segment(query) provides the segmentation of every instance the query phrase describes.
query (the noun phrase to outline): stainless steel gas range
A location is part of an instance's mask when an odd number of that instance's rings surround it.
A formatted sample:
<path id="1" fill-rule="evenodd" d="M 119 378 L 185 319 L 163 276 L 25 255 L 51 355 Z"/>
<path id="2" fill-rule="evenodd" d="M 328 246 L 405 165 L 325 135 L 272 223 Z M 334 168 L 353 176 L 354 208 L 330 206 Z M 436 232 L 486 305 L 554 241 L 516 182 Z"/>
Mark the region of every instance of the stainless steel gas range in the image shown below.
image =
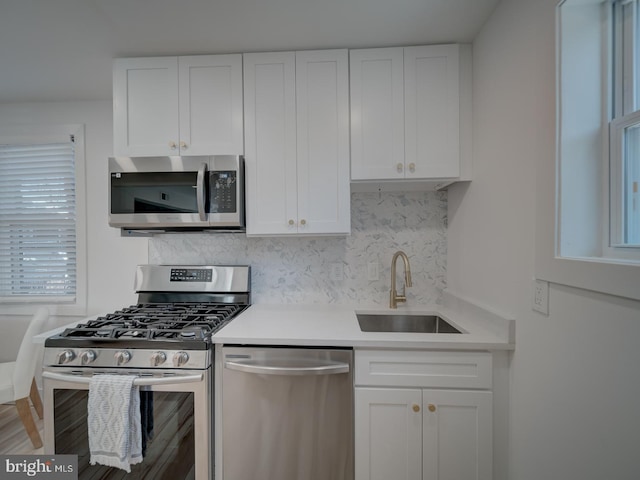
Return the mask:
<path id="1" fill-rule="evenodd" d="M 213 346 L 210 337 L 250 305 L 250 266 L 223 266 L 141 265 L 136 268 L 135 289 L 138 294 L 138 304 L 86 321 L 45 340 L 43 375 L 45 420 L 44 452 L 48 454 L 78 454 L 79 478 L 110 479 L 123 478 L 176 480 L 183 479 L 205 480 L 213 477 Z M 130 474 L 115 468 L 89 464 L 90 457 L 87 427 L 87 405 L 91 376 L 102 373 L 135 376 L 134 384 L 139 386 L 142 409 L 144 461 L 133 466 Z"/>

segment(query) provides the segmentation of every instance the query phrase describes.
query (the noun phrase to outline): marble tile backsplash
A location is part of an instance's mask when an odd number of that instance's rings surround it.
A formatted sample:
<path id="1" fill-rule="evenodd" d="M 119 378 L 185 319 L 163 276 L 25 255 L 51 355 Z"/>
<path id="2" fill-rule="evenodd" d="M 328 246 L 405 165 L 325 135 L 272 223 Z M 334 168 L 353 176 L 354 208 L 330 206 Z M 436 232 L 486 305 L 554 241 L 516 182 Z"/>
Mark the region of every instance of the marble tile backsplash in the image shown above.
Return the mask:
<path id="1" fill-rule="evenodd" d="M 412 273 L 413 287 L 406 290 L 409 305 L 439 303 L 446 279 L 447 231 L 446 227 L 447 205 L 446 192 L 417 192 L 397 193 L 382 192 L 378 193 L 352 193 L 351 212 L 352 235 L 345 237 L 276 237 L 248 238 L 243 234 L 168 234 L 152 237 L 149 241 L 149 263 L 178 264 L 247 264 L 252 266 L 252 303 L 327 303 L 388 305 L 392 254 L 401 249 L 409 256 Z M 378 280 L 369 280 L 369 263 L 378 268 Z M 403 284 L 401 259 L 397 269 L 399 291 Z M 344 272 L 341 280 L 333 279 L 332 270 Z"/>

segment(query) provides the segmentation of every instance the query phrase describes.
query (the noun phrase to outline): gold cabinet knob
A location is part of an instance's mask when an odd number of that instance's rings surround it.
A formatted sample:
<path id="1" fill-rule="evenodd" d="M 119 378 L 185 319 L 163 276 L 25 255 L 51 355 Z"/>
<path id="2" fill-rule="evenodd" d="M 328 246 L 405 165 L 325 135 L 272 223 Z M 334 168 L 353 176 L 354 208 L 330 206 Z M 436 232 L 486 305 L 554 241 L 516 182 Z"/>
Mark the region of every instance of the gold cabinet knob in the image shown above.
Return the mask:
<path id="1" fill-rule="evenodd" d="M 416 172 L 415 171 L 415 163 L 410 163 L 409 166 L 409 171 L 412 173 Z"/>
<path id="2" fill-rule="evenodd" d="M 180 144 L 180 148 L 185 149 L 187 148 L 187 144 L 183 141 L 181 141 Z"/>
<path id="3" fill-rule="evenodd" d="M 292 226 L 295 224 L 294 220 L 292 219 L 291 218 L 288 222 L 289 225 Z"/>
<path id="4" fill-rule="evenodd" d="M 176 143 L 174 142 L 169 142 L 169 147 L 172 149 L 176 149 L 177 147 Z"/>
<path id="5" fill-rule="evenodd" d="M 304 226 L 305 224 L 306 226 L 306 220 L 304 219 L 303 218 L 300 222 L 300 224 Z"/>
<path id="6" fill-rule="evenodd" d="M 396 167 L 398 173 L 402 173 L 403 171 L 403 167 L 404 167 L 402 163 L 398 163 Z"/>
<path id="7" fill-rule="evenodd" d="M 412 407 L 413 411 L 417 413 L 418 412 L 420 411 L 420 406 L 416 404 L 415 403 Z"/>
<path id="8" fill-rule="evenodd" d="M 436 410 L 436 406 L 433 404 L 429 404 L 428 406 L 428 410 L 431 412 L 435 412 Z"/>

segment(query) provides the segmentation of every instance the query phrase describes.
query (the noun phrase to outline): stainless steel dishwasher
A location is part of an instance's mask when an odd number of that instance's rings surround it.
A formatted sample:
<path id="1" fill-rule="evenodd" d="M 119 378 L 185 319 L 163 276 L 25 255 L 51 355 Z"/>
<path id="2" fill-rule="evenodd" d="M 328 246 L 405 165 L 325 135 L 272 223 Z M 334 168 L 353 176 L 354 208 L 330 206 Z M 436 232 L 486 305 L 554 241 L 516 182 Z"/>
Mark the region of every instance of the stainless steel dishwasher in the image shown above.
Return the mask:
<path id="1" fill-rule="evenodd" d="M 271 347 L 226 347 L 222 349 L 224 365 L 222 376 L 222 463 L 223 480 L 354 480 L 353 455 L 353 408 L 352 351 L 348 349 L 285 348 Z"/>

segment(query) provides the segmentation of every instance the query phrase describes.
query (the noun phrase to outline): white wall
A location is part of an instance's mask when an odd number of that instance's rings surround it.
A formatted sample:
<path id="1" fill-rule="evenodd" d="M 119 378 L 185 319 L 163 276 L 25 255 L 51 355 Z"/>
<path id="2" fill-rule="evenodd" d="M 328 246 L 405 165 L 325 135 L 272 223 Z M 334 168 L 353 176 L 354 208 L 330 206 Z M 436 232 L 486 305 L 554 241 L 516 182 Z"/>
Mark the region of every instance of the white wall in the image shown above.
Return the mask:
<path id="1" fill-rule="evenodd" d="M 0 125 L 21 125 L 27 127 L 32 124 L 84 124 L 85 128 L 87 212 L 88 282 L 87 315 L 103 313 L 130 303 L 135 303 L 136 298 L 133 290 L 134 266 L 147 261 L 147 239 L 135 238 L 121 238 L 119 230 L 108 227 L 107 192 L 107 159 L 112 153 L 112 101 L 96 101 L 31 104 L 0 104 Z M 14 358 L 29 317 L 3 315 L 0 310 L 0 360 Z M 70 323 L 74 319 L 55 317 L 51 325 Z M 55 313 L 55 306 L 50 307 Z"/>
<path id="2" fill-rule="evenodd" d="M 637 408 L 640 391 L 637 369 L 640 364 L 640 303 L 551 284 L 549 317 L 532 312 L 532 281 L 535 269 L 535 223 L 538 192 L 550 191 L 550 178 L 538 175 L 538 162 L 555 162 L 555 0 L 503 0 L 474 43 L 474 180 L 467 186 L 453 186 L 449 191 L 449 213 L 447 287 L 482 304 L 489 305 L 516 317 L 516 348 L 511 360 L 510 472 L 499 477 L 514 480 L 570 480 L 638 479 L 637 453 L 639 448 L 640 416 Z"/>

